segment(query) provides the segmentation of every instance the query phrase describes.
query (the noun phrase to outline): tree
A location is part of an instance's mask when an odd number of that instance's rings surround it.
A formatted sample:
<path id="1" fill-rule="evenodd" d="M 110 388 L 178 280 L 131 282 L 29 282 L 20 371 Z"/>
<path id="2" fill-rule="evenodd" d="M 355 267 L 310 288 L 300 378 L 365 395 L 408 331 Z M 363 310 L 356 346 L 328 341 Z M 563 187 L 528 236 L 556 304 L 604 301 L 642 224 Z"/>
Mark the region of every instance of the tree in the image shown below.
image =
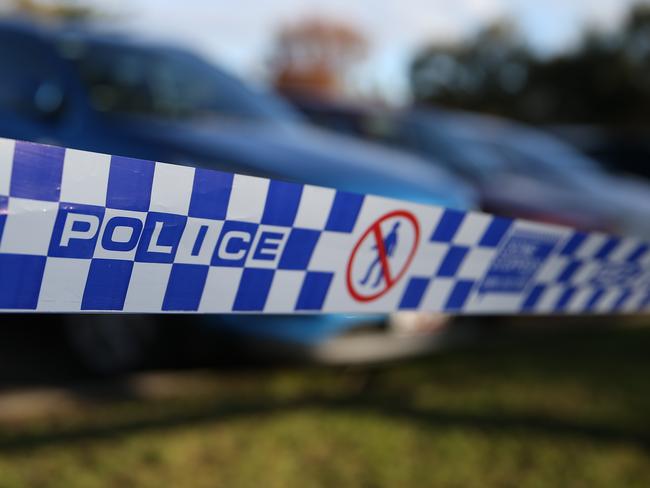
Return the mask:
<path id="1" fill-rule="evenodd" d="M 13 5 L 13 10 L 19 13 L 41 18 L 59 20 L 86 20 L 97 15 L 96 11 L 92 8 L 81 4 L 77 1 L 71 0 L 61 0 L 44 2 L 37 0 L 14 0 Z"/>
<path id="2" fill-rule="evenodd" d="M 367 52 L 367 43 L 362 34 L 352 27 L 341 22 L 318 19 L 308 19 L 295 24 L 286 26 L 280 30 L 275 41 L 271 61 L 273 83 L 279 91 L 289 94 L 299 94 L 322 97 L 334 97 L 343 95 L 348 91 L 350 84 L 350 77 L 355 65 L 364 58 Z"/>
<path id="3" fill-rule="evenodd" d="M 411 67 L 411 80 L 415 99 L 419 101 L 433 101 L 453 106 L 463 106 L 483 111 L 496 111 L 524 86 L 526 80 L 530 53 L 523 45 L 514 26 L 508 22 L 499 22 L 490 26 L 469 41 L 454 45 L 430 46 L 417 55 Z"/>
<path id="4" fill-rule="evenodd" d="M 578 49 L 549 59 L 541 59 L 534 55 L 507 24 L 496 24 L 468 42 L 451 46 L 430 46 L 422 50 L 413 61 L 410 74 L 414 97 L 418 103 L 434 103 L 478 111 L 484 111 L 538 123 L 552 123 L 556 122 L 631 125 L 650 124 L 650 7 L 639 5 L 632 9 L 620 30 L 614 33 L 592 31 L 586 33 Z"/>

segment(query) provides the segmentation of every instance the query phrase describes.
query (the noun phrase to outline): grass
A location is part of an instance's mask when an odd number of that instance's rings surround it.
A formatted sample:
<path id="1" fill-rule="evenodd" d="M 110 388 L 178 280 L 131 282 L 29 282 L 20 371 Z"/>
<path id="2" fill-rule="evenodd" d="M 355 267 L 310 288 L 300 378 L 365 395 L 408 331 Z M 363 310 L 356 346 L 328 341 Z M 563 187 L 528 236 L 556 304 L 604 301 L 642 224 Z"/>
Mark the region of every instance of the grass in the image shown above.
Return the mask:
<path id="1" fill-rule="evenodd" d="M 514 336 L 493 345 L 453 351 L 418 360 L 376 368 L 300 368 L 250 371 L 195 372 L 179 383 L 176 391 L 154 401 L 125 397 L 92 401 L 94 405 L 79 412 L 0 426 L 0 487 L 44 486 L 89 487 L 99 486 L 296 487 L 323 486 L 459 486 L 539 487 L 554 486 L 650 486 L 650 330 L 642 328 L 614 329 Z"/>

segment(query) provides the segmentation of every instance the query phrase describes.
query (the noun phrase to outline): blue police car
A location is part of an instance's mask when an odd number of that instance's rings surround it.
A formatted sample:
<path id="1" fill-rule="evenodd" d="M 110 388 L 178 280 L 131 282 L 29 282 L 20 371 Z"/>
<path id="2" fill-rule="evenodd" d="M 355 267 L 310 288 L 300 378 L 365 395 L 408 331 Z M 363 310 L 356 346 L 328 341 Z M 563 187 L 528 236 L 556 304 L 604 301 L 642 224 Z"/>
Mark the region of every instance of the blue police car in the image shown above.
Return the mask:
<path id="1" fill-rule="evenodd" d="M 0 136 L 157 161 L 165 161 L 374 194 L 463 209 L 474 206 L 474 194 L 467 186 L 419 158 L 335 135 L 307 125 L 294 110 L 274 95 L 254 90 L 198 56 L 182 49 L 138 41 L 123 36 L 93 33 L 69 27 L 42 26 L 20 20 L 0 21 Z M 105 372 L 128 369 L 138 364 L 145 355 L 156 329 L 152 316 L 121 316 L 71 317 L 66 318 L 72 343 L 92 367 Z M 386 319 L 380 316 L 329 315 L 277 317 L 200 316 L 202 324 L 296 344 L 318 344 L 350 329 Z"/>

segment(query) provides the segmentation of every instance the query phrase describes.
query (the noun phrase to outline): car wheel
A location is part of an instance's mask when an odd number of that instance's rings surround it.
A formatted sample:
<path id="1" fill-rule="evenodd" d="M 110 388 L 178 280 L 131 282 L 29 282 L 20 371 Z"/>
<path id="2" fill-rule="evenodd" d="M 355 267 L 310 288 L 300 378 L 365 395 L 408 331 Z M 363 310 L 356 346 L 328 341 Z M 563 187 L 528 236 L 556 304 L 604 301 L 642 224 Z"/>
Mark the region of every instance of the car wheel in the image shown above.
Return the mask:
<path id="1" fill-rule="evenodd" d="M 143 315 L 65 315 L 64 320 L 64 329 L 67 340 L 71 348 L 88 370 L 96 374 L 111 375 L 132 371 L 144 365 L 151 359 L 159 339 L 159 328 L 155 317 Z"/>
<path id="2" fill-rule="evenodd" d="M 423 355 L 446 347 L 448 342 L 447 337 L 451 320 L 448 315 L 424 313 L 412 313 L 400 312 L 389 316 L 387 322 L 384 327 L 363 329 L 339 336 L 326 341 L 311 348 L 308 355 L 311 359 L 323 364 L 344 365 L 378 363 Z"/>

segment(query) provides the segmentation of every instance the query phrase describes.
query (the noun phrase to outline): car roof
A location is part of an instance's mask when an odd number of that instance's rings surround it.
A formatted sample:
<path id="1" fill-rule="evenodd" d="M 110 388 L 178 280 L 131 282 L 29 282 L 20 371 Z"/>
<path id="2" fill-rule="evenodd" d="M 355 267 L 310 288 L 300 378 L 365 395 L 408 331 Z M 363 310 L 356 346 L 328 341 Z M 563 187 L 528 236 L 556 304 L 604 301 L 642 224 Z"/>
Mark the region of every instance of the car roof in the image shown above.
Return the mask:
<path id="1" fill-rule="evenodd" d="M 125 32 L 109 28 L 100 23 L 56 22 L 35 21 L 34 19 L 19 16 L 0 19 L 0 31 L 19 33 L 45 42 L 70 41 L 79 41 L 96 44 L 119 47 L 121 46 L 130 48 L 173 51 L 191 54 L 191 52 L 175 46 L 146 38 L 137 37 Z"/>

